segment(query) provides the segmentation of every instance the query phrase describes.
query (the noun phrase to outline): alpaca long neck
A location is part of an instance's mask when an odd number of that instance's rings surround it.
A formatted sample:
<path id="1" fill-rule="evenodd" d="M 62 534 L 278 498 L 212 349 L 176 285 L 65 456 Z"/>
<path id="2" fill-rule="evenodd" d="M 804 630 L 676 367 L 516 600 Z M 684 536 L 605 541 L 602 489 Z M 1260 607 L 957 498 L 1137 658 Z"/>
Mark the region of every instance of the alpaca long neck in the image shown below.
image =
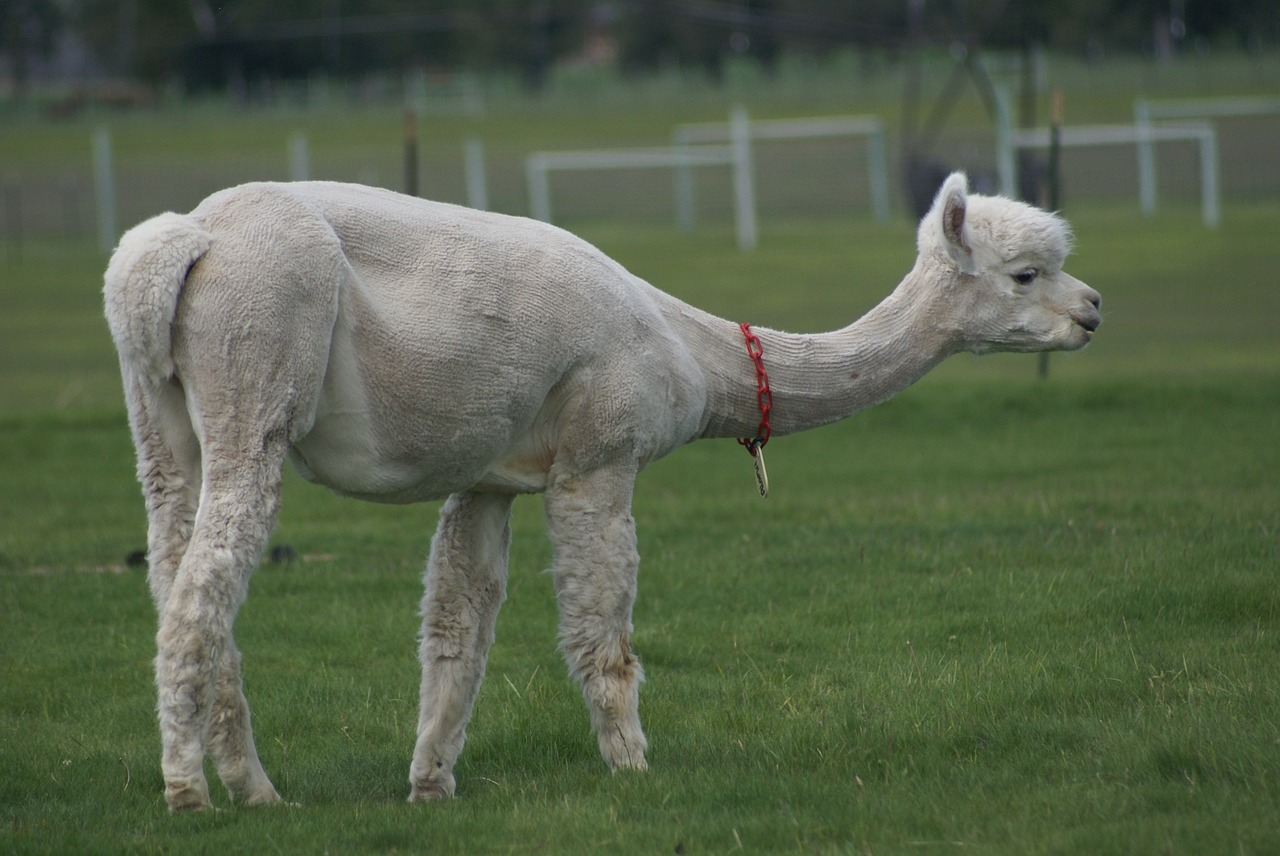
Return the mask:
<path id="1" fill-rule="evenodd" d="M 880 403 L 910 385 L 959 348 L 944 324 L 950 313 L 937 304 L 939 292 L 914 271 L 887 298 L 855 323 L 831 333 L 800 335 L 752 327 L 760 338 L 773 399 L 771 422 L 774 435 L 792 433 L 831 423 Z M 709 395 L 703 438 L 755 436 L 760 422 L 756 377 L 739 325 L 707 315 L 682 313 L 686 324 L 693 321 L 698 329 L 694 338 L 686 338 L 707 379 Z"/>

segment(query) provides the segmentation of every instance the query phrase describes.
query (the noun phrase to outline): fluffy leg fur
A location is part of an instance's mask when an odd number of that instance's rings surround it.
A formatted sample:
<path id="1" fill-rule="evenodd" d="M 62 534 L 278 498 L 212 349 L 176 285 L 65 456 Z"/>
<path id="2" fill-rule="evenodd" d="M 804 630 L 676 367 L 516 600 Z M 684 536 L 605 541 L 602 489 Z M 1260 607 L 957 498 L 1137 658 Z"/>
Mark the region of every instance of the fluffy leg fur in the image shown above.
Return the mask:
<path id="1" fill-rule="evenodd" d="M 260 769 L 248 730 L 247 707 L 239 690 L 238 659 L 230 633 L 234 618 L 246 594 L 249 576 L 268 538 L 277 505 L 284 449 L 259 440 L 256 444 L 241 446 L 238 454 L 211 454 L 194 531 L 161 613 L 157 657 L 158 710 L 163 744 L 162 764 L 168 805 L 175 811 L 204 808 L 210 805 L 208 786 L 202 769 L 206 749 L 215 753 L 215 761 L 233 773 L 232 791 L 256 788 L 248 797 L 270 802 L 275 794 Z"/>
<path id="2" fill-rule="evenodd" d="M 440 799 L 452 796 L 455 790 L 454 765 L 465 743 L 466 729 L 482 679 L 500 605 L 505 597 L 510 532 L 508 522 L 513 496 L 468 493 L 453 495 L 444 505 L 425 574 L 420 651 L 422 674 L 418 734 L 410 774 L 410 801 Z"/>
<path id="3" fill-rule="evenodd" d="M 216 765 L 219 777 L 232 796 L 248 805 L 266 805 L 280 802 L 281 798 L 268 777 L 258 757 L 251 729 L 249 708 L 242 691 L 240 669 L 240 655 L 230 634 L 228 634 L 216 677 L 214 705 L 207 737 L 207 748 Z"/>
<path id="4" fill-rule="evenodd" d="M 209 790 L 203 772 L 203 758 L 207 748 L 232 795 L 251 804 L 280 800 L 262 768 L 253 743 L 247 705 L 240 690 L 239 657 L 230 634 L 230 625 L 244 596 L 247 577 L 265 540 L 274 512 L 281 452 L 262 457 L 276 458 L 274 479 L 269 461 L 261 470 L 236 466 L 234 476 L 215 475 L 198 516 L 196 507 L 201 487 L 201 456 L 180 387 L 171 382 L 152 388 L 133 379 L 127 381 L 127 397 L 138 456 L 138 470 L 148 510 L 149 583 L 160 620 L 156 667 L 167 801 L 174 811 L 208 808 Z M 242 532 L 250 533 L 249 541 L 230 549 Z M 236 492 L 255 498 L 251 503 L 236 500 Z M 250 487 L 239 484 L 249 474 Z"/>
<path id="5" fill-rule="evenodd" d="M 571 675 L 582 688 L 603 759 L 614 770 L 625 768 L 646 769 L 646 743 L 638 713 L 638 693 L 643 674 L 639 659 L 630 651 L 631 613 L 635 597 L 638 562 L 634 520 L 629 512 L 634 473 L 609 469 L 577 477 L 555 479 L 546 494 L 546 508 L 554 555 L 553 574 L 561 618 L 560 645 Z"/>
<path id="6" fill-rule="evenodd" d="M 143 490 L 148 516 L 148 581 L 156 608 L 162 612 L 192 533 L 200 487 L 200 459 L 196 439 L 187 417 L 181 393 L 175 386 L 167 384 L 150 392 L 132 376 L 126 373 L 126 397 L 137 454 L 137 474 Z"/>
<path id="7" fill-rule="evenodd" d="M 162 626 L 170 611 L 171 596 L 192 536 L 200 487 L 199 452 L 180 391 L 171 383 L 156 387 L 141 383 L 133 373 L 126 369 L 125 382 L 131 425 L 138 454 L 138 474 L 146 502 L 148 521 L 149 586 Z M 175 722 L 179 696 L 190 697 L 173 686 L 172 654 L 166 659 L 163 643 L 155 665 L 160 702 L 158 708 L 165 747 L 166 798 L 172 811 L 198 809 L 210 806 L 209 791 L 202 771 L 203 749 L 198 739 L 193 741 L 189 732 L 200 730 L 198 723 L 184 729 Z"/>

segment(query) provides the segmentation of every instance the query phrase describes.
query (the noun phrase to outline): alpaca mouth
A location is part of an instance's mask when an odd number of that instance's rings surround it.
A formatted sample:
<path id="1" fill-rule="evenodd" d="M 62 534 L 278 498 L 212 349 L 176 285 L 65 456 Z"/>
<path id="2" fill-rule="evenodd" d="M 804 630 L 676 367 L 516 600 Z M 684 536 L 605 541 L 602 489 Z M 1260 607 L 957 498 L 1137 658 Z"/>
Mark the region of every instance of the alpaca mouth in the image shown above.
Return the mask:
<path id="1" fill-rule="evenodd" d="M 1101 317 L 1095 313 L 1091 313 L 1083 316 L 1073 316 L 1077 325 L 1085 330 L 1088 334 L 1092 335 L 1097 330 L 1101 323 Z"/>

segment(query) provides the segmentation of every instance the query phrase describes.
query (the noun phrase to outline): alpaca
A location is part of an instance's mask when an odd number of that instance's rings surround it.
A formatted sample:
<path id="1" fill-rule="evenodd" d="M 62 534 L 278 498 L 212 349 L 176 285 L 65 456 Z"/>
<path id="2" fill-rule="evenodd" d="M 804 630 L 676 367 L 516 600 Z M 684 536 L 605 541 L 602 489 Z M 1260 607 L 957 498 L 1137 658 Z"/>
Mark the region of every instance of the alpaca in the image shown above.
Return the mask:
<path id="1" fill-rule="evenodd" d="M 511 505 L 516 494 L 544 492 L 563 655 L 584 696 L 603 760 L 613 769 L 645 769 L 646 740 L 637 711 L 642 668 L 629 643 L 638 560 L 631 504 L 634 479 L 645 465 L 698 438 L 745 438 L 754 455 L 771 432 L 781 435 L 829 423 L 884 401 L 955 352 L 1073 350 L 1087 345 L 1100 322 L 1098 293 L 1063 271 L 1070 233 L 1058 217 L 1012 200 L 970 194 L 963 173 L 948 177 L 918 231 L 918 260 L 894 292 L 857 322 L 830 334 L 796 335 L 722 321 L 654 288 L 585 242 L 545 223 L 435 203 L 367 187 L 324 182 L 247 184 L 215 193 L 189 214 L 162 213 L 124 234 L 105 272 L 105 311 L 119 357 L 148 519 L 149 586 L 159 617 L 155 665 L 166 801 L 173 811 L 211 806 L 202 760 L 209 755 L 233 799 L 254 805 L 281 801 L 256 753 L 231 627 L 276 516 L 284 460 L 290 458 L 304 477 L 348 496 L 390 504 L 445 498 L 427 562 L 422 603 L 420 712 L 410 772 L 410 801 L 454 795 L 454 775 L 505 593 Z M 773 409 L 762 426 L 759 368 L 766 368 Z"/>

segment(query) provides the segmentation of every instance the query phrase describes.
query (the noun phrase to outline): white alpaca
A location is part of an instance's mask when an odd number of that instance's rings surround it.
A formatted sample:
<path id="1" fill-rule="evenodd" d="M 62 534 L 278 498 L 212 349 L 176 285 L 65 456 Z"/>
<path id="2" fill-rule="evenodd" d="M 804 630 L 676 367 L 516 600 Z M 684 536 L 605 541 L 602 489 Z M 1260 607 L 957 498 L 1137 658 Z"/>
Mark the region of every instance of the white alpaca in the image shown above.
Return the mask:
<path id="1" fill-rule="evenodd" d="M 189 215 L 163 214 L 124 235 L 105 274 L 106 315 L 118 350 L 149 520 L 149 583 L 159 615 L 157 677 L 166 799 L 174 811 L 211 805 L 202 759 L 209 754 L 233 797 L 253 805 L 280 801 L 256 754 L 231 626 L 276 514 L 283 461 L 288 455 L 305 477 L 349 496 L 393 504 L 447 497 L 426 568 L 421 643 L 421 701 L 409 799 L 448 798 L 505 591 L 510 506 L 516 494 L 544 491 L 564 658 L 582 689 L 603 758 L 611 768 L 645 768 L 646 741 L 637 712 L 641 667 L 629 644 L 638 559 L 630 502 L 639 469 L 696 438 L 753 437 L 760 421 L 756 374 L 739 325 L 711 316 L 653 288 L 583 241 L 543 223 L 438 204 L 366 187 L 318 183 L 244 185 L 214 194 Z M 893 293 L 862 319 L 836 332 L 804 336 L 757 329 L 773 394 L 772 430 L 781 435 L 832 422 L 885 400 L 956 351 L 1075 349 L 1085 345 L 1100 322 L 1098 294 L 1061 270 L 1070 239 L 1062 220 L 1018 202 L 968 194 L 964 175 L 950 176 L 918 231 L 919 260 Z"/>

